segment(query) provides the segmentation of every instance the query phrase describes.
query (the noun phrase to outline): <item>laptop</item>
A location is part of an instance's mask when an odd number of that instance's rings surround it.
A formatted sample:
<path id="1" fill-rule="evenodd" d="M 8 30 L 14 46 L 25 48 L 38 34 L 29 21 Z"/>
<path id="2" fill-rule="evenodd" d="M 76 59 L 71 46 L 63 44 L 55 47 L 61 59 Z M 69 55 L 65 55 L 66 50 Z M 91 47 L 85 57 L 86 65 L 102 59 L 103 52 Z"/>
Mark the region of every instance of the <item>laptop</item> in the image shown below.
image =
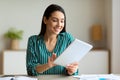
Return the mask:
<path id="1" fill-rule="evenodd" d="M 78 39 L 75 39 L 63 52 L 62 54 L 55 59 L 54 63 L 58 65 L 65 66 L 66 66 L 74 62 L 78 62 L 91 50 L 93 46 L 85 42 Z"/>

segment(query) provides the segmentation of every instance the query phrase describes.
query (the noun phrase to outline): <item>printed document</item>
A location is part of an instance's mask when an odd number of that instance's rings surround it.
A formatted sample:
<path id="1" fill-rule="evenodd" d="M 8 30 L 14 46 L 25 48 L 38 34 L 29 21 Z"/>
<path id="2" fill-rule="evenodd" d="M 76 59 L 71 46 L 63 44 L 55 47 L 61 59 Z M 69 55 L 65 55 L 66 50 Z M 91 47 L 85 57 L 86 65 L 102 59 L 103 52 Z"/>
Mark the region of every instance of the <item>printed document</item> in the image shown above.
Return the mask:
<path id="1" fill-rule="evenodd" d="M 58 58 L 53 62 L 58 65 L 66 66 L 74 62 L 78 62 L 91 50 L 93 46 L 85 42 L 78 39 L 75 39 L 64 51 L 59 57 L 58 55 Z"/>

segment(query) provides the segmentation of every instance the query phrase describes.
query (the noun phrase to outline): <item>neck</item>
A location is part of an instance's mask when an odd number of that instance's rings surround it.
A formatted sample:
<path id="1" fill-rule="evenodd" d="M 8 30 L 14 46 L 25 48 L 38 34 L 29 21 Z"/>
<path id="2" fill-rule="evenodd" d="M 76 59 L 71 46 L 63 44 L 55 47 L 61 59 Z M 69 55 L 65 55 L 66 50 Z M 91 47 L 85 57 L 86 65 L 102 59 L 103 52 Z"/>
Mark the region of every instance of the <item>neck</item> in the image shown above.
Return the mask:
<path id="1" fill-rule="evenodd" d="M 45 42 L 55 42 L 57 39 L 57 35 L 49 35 L 45 34 L 44 37 Z"/>

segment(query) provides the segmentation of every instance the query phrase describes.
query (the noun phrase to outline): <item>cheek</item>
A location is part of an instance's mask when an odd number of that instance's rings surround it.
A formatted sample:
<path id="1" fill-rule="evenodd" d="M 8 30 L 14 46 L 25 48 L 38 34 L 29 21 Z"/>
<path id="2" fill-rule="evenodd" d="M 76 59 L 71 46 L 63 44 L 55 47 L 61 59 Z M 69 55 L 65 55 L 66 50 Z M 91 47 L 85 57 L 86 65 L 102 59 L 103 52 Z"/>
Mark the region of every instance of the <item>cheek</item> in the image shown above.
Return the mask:
<path id="1" fill-rule="evenodd" d="M 47 23 L 46 26 L 47 28 L 51 28 L 55 25 L 52 23 Z"/>
<path id="2" fill-rule="evenodd" d="M 62 28 L 64 28 L 64 24 L 62 24 Z"/>
<path id="3" fill-rule="evenodd" d="M 65 26 L 65 23 L 62 23 L 63 27 Z"/>
<path id="4" fill-rule="evenodd" d="M 57 23 L 49 23 L 49 26 L 53 27 L 57 25 Z"/>

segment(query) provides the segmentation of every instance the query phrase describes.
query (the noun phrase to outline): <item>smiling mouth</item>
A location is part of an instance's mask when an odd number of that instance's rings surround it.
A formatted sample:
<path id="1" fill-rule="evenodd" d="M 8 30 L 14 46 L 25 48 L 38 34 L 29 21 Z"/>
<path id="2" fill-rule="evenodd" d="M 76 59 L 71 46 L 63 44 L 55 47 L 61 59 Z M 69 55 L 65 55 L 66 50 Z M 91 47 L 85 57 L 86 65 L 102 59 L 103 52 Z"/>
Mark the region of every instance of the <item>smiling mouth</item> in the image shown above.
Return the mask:
<path id="1" fill-rule="evenodd" d="M 55 31 L 59 32 L 61 29 L 59 28 L 55 28 L 54 27 Z"/>

